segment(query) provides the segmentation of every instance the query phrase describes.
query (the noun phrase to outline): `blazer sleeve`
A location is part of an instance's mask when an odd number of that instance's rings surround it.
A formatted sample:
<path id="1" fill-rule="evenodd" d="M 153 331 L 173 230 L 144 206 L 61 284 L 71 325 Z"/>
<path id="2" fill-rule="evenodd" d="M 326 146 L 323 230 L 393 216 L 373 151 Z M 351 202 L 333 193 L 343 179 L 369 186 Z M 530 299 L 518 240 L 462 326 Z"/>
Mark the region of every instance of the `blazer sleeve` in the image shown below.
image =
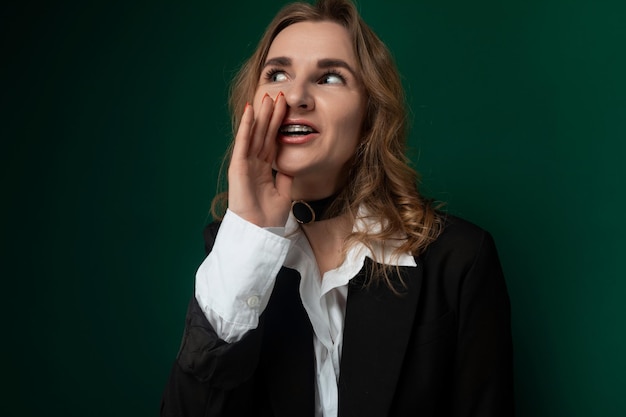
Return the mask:
<path id="1" fill-rule="evenodd" d="M 493 239 L 489 233 L 483 231 L 481 244 L 472 263 L 460 284 L 458 303 L 458 332 L 454 387 L 453 416 L 458 417 L 483 416 L 505 417 L 514 415 L 513 375 L 512 356 L 512 340 L 510 324 L 510 303 L 501 266 Z"/>
<path id="2" fill-rule="evenodd" d="M 263 323 L 263 316 L 257 328 L 248 332 L 239 342 L 230 344 L 220 339 L 203 313 L 194 296 L 192 296 L 187 311 L 182 342 L 163 394 L 161 404 L 160 416 L 212 416 L 233 415 L 234 408 L 240 407 L 254 398 L 254 393 L 247 392 L 259 361 Z M 208 254 L 212 248 L 220 224 L 215 223 L 205 229 L 205 247 Z M 238 401 L 245 397 L 248 401 Z"/>

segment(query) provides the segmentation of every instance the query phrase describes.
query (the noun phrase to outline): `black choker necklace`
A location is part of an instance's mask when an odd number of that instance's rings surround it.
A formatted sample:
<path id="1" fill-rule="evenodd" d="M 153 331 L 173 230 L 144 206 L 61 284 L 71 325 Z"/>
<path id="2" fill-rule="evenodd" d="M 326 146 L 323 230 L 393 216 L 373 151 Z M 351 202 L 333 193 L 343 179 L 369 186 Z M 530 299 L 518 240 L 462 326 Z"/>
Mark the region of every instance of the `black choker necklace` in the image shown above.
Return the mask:
<path id="1" fill-rule="evenodd" d="M 338 193 L 320 200 L 312 201 L 297 200 L 292 202 L 291 210 L 298 223 L 303 224 L 307 224 L 312 223 L 317 220 L 323 220 L 327 210 L 339 195 Z"/>

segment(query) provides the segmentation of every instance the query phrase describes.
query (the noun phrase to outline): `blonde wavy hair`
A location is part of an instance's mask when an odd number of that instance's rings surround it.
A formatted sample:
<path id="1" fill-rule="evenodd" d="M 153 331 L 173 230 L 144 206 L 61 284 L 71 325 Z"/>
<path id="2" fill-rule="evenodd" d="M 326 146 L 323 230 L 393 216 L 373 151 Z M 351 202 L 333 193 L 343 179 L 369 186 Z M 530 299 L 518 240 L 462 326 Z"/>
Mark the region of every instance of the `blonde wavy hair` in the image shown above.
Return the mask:
<path id="1" fill-rule="evenodd" d="M 229 106 L 232 116 L 233 138 L 239 125 L 245 104 L 252 101 L 271 43 L 284 28 L 296 23 L 306 21 L 330 21 L 338 23 L 347 29 L 351 37 L 364 89 L 368 98 L 366 115 L 362 129 L 362 137 L 352 160 L 347 183 L 329 210 L 331 214 L 350 213 L 353 219 L 364 214 L 381 227 L 376 230 L 368 230 L 352 233 L 346 238 L 344 251 L 358 241 L 372 249 L 372 244 L 377 243 L 383 245 L 390 240 L 407 237 L 394 253 L 410 253 L 417 256 L 440 234 L 442 219 L 432 202 L 423 198 L 418 191 L 418 174 L 410 167 L 405 152 L 407 133 L 407 112 L 401 80 L 394 61 L 386 46 L 361 18 L 354 4 L 349 0 L 320 0 L 314 5 L 303 3 L 291 3 L 281 9 L 267 28 L 254 53 L 242 66 L 231 85 Z M 220 219 L 225 211 L 227 194 L 223 192 L 213 200 L 212 213 L 215 218 Z M 376 266 L 373 276 L 382 269 L 384 280 L 393 288 L 389 281 L 386 268 Z M 232 145 L 225 161 L 230 160 Z"/>

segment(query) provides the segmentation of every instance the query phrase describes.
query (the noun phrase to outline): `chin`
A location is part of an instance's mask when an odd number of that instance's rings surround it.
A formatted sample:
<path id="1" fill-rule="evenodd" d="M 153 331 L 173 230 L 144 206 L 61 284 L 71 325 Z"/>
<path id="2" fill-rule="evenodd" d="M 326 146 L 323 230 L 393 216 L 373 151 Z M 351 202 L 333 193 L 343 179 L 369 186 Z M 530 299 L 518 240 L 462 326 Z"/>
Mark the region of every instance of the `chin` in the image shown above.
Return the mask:
<path id="1" fill-rule="evenodd" d="M 302 158 L 278 158 L 274 161 L 273 168 L 274 169 L 279 172 L 289 176 L 294 177 L 301 175 L 306 172 L 306 166 L 302 162 Z"/>
<path id="2" fill-rule="evenodd" d="M 273 168 L 276 171 L 282 174 L 295 178 L 301 176 L 301 171 L 297 169 L 275 165 Z"/>

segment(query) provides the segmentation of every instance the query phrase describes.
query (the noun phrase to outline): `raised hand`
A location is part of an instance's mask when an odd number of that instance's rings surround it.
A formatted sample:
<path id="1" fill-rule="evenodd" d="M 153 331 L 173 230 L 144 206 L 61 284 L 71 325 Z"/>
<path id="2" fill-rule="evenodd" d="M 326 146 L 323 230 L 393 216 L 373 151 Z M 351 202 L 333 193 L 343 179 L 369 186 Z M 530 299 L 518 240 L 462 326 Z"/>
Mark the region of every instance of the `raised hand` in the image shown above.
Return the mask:
<path id="1" fill-rule="evenodd" d="M 278 94 L 275 103 L 268 94 L 263 98 L 259 107 L 256 111 L 250 105 L 246 106 L 236 137 L 228 172 L 229 189 L 228 194 L 229 209 L 246 220 L 261 227 L 269 227 L 284 226 L 288 216 L 291 204 L 291 189 L 293 178 L 278 172 L 275 178 L 272 173 L 272 167 L 277 151 L 276 137 L 287 110 L 286 102 L 283 93 Z"/>

